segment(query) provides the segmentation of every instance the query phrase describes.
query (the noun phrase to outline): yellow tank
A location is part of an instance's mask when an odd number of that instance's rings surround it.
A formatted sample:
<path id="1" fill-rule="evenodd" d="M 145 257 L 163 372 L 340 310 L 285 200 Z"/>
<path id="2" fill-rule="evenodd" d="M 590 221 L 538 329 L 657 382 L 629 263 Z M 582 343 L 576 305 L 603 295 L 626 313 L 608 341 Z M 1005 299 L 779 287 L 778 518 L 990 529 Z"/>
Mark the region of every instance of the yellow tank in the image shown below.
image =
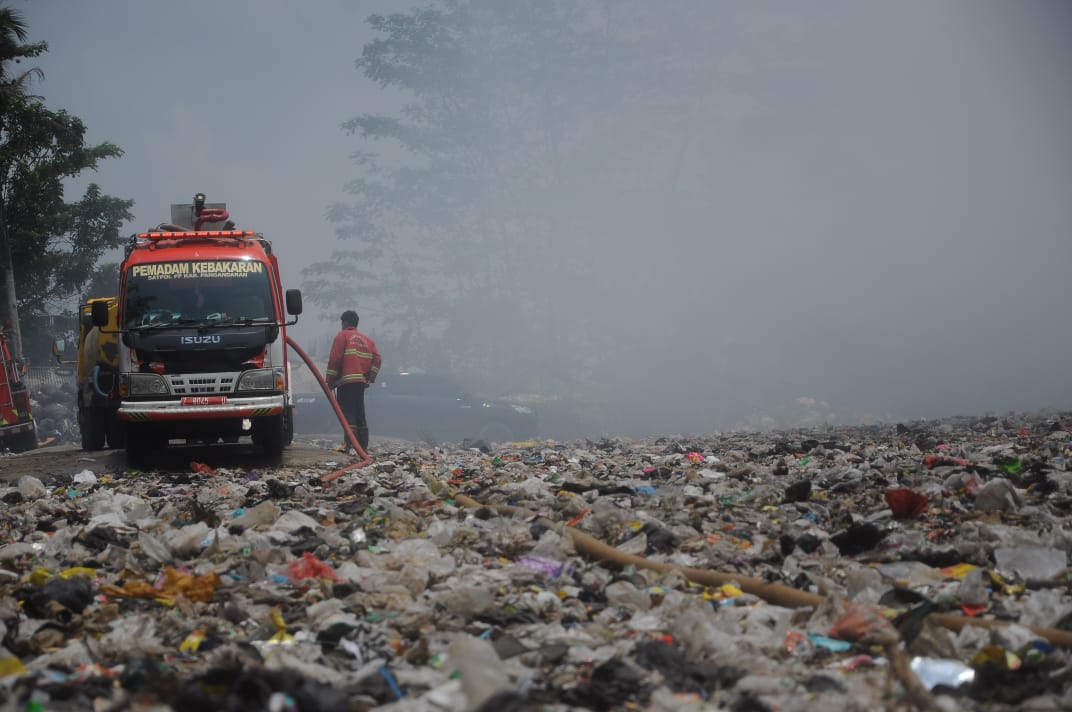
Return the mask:
<path id="1" fill-rule="evenodd" d="M 79 384 L 86 383 L 92 376 L 94 368 L 99 365 L 108 368 L 113 372 L 118 371 L 119 345 L 118 320 L 118 297 L 103 297 L 92 299 L 80 307 L 80 327 L 77 369 L 77 380 Z M 92 304 L 99 301 L 108 303 L 109 320 L 104 333 L 92 324 Z"/>
<path id="2" fill-rule="evenodd" d="M 101 450 L 107 445 L 114 448 L 125 447 L 126 431 L 116 416 L 119 401 L 116 390 L 120 348 L 118 328 L 118 297 L 104 297 L 90 300 L 79 308 L 80 321 L 77 364 L 76 369 L 78 389 L 78 418 L 82 448 L 86 450 Z M 92 325 L 92 307 L 97 302 L 105 302 L 108 308 L 109 319 L 103 330 Z"/>

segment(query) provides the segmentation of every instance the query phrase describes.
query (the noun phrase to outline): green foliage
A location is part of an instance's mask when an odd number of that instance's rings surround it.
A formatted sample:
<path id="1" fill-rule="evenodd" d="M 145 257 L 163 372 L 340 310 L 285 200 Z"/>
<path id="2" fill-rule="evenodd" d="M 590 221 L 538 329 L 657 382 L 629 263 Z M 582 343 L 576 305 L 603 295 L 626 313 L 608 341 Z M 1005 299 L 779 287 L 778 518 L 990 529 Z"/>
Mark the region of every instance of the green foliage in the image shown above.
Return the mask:
<path id="1" fill-rule="evenodd" d="M 89 280 L 97 262 L 104 253 L 121 245 L 119 230 L 123 222 L 132 219 L 132 201 L 106 196 L 96 184 L 89 184 L 80 200 L 71 204 L 64 200 L 64 181 L 96 168 L 103 159 L 121 157 L 122 149 L 108 142 L 87 146 L 83 122 L 65 111 L 51 110 L 26 90 L 30 79 L 41 74 L 38 69 L 15 73 L 12 67 L 47 50 L 46 43 L 22 44 L 27 31 L 19 14 L 7 8 L 0 8 L 0 233 L 10 264 L 0 265 L 0 273 L 14 274 L 16 302 L 26 321 L 45 313 L 49 306 L 79 294 Z M 0 302 L 5 302 L 9 292 L 0 293 Z M 13 312 L 12 305 L 5 304 L 5 311 Z"/>
<path id="2" fill-rule="evenodd" d="M 94 270 L 82 292 L 79 302 L 84 303 L 90 299 L 104 297 L 115 297 L 118 293 L 119 263 L 109 262 L 99 264 Z"/>
<path id="3" fill-rule="evenodd" d="M 42 42 L 23 44 L 27 36 L 28 29 L 20 14 L 10 8 L 0 7 L 0 108 L 4 107 L 8 101 L 22 98 L 25 94 L 25 88 L 31 78 L 43 76 L 40 68 L 34 68 L 20 72 L 11 72 L 12 64 L 18 65 L 22 60 L 39 56 L 48 49 L 47 43 Z"/>
<path id="4" fill-rule="evenodd" d="M 97 167 L 102 159 L 120 157 L 123 151 L 109 142 L 87 147 L 84 141 L 85 128 L 81 121 L 64 111 L 52 111 L 35 101 L 17 101 L 8 107 L 0 125 L 0 196 L 16 279 L 19 309 L 37 312 L 45 311 L 47 304 L 78 294 L 98 260 L 105 252 L 121 245 L 119 229 L 124 221 L 130 220 L 133 202 L 104 195 L 96 184 L 90 184 L 79 202 L 65 203 L 63 181 Z"/>

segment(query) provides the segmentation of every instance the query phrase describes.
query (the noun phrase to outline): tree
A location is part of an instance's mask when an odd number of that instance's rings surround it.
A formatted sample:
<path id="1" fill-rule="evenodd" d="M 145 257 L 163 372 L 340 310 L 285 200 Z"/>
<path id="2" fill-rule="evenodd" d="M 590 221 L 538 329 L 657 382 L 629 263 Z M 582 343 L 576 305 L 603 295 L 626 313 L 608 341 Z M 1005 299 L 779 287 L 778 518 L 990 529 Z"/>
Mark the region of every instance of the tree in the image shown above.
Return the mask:
<path id="1" fill-rule="evenodd" d="M 40 68 L 12 75 L 9 65 L 20 63 L 22 59 L 36 57 L 47 49 L 46 43 L 22 44 L 27 35 L 27 29 L 21 15 L 9 8 L 0 8 L 0 122 L 4 121 L 12 105 L 25 99 L 26 87 L 33 76 L 41 76 Z M 0 321 L 12 323 L 12 341 L 15 351 L 21 355 L 21 339 L 16 302 L 15 276 L 11 255 L 11 247 L 6 227 L 3 201 L 0 197 Z"/>
<path id="2" fill-rule="evenodd" d="M 107 262 L 98 265 L 94 270 L 83 290 L 80 300 L 83 304 L 92 298 L 111 297 L 118 295 L 119 283 L 119 263 Z"/>
<path id="3" fill-rule="evenodd" d="M 587 206 L 577 201 L 586 183 L 622 179 L 634 158 L 612 150 L 617 138 L 608 128 L 628 118 L 637 61 L 625 49 L 633 42 L 612 37 L 584 3 L 523 4 L 478 0 L 444 3 L 403 14 L 370 17 L 369 24 L 385 36 L 366 45 L 357 64 L 370 80 L 413 97 L 398 117 L 368 114 L 346 121 L 344 129 L 367 144 L 387 141 L 401 148 L 408 160 L 387 159 L 365 150 L 354 155 L 362 175 L 346 187 L 353 200 L 331 206 L 329 216 L 339 238 L 354 245 L 307 269 L 309 299 L 337 307 L 358 302 L 376 309 L 391 329 L 395 347 L 423 344 L 426 351 L 396 354 L 408 363 L 434 353 L 437 366 L 465 368 L 489 378 L 511 364 L 515 373 L 539 374 L 536 366 L 567 341 L 583 342 L 592 333 L 582 325 L 566 333 L 562 312 L 572 308 L 578 282 L 587 281 L 593 257 L 602 248 L 599 237 L 588 232 Z M 531 339 L 498 338 L 515 332 L 526 323 Z M 532 270 L 533 264 L 548 265 L 552 269 Z"/>
<path id="4" fill-rule="evenodd" d="M 96 184 L 90 184 L 79 202 L 67 204 L 64 200 L 64 181 L 96 167 L 102 159 L 121 157 L 123 151 L 113 144 L 86 145 L 84 123 L 66 112 L 47 109 L 37 97 L 29 96 L 23 89 L 25 74 L 8 78 L 7 63 L 38 55 L 48 47 L 43 43 L 20 45 L 17 41 L 25 38 L 25 29 L 18 15 L 8 10 L 0 10 L 0 123 L 0 251 L 0 270 L 4 287 L 0 295 L 0 312 L 14 324 L 16 349 L 21 355 L 23 343 L 18 329 L 20 308 L 29 315 L 42 315 L 49 305 L 78 294 L 89 278 L 95 263 L 106 251 L 120 245 L 119 227 L 131 218 L 133 202 L 104 195 Z"/>
<path id="5" fill-rule="evenodd" d="M 734 295 L 725 289 L 716 301 L 704 290 L 719 262 L 718 240 L 732 240 L 730 221 L 721 232 L 712 225 L 739 206 L 717 206 L 719 186 L 734 182 L 734 170 L 718 162 L 725 156 L 748 160 L 732 145 L 735 125 L 776 115 L 787 85 L 807 81 L 808 63 L 793 63 L 800 53 L 773 44 L 759 60 L 777 67 L 778 85 L 757 84 L 753 66 L 741 62 L 742 43 L 763 44 L 767 23 L 784 22 L 783 10 L 697 0 L 675 3 L 617 0 L 528 3 L 487 0 L 442 0 L 408 12 L 368 18 L 378 37 L 364 46 L 356 67 L 402 108 L 352 117 L 342 128 L 357 140 L 355 179 L 345 186 L 348 196 L 327 211 L 343 249 L 307 269 L 306 291 L 313 302 L 371 310 L 390 333 L 381 343 L 396 364 L 452 369 L 495 388 L 580 392 L 593 399 L 643 400 L 642 388 L 656 389 L 651 370 L 664 349 L 684 363 L 709 360 L 669 325 L 688 322 L 703 330 L 730 311 Z M 666 304 L 681 305 L 682 313 L 666 314 Z M 424 350 L 405 352 L 407 340 Z M 686 396 L 693 383 L 677 386 Z"/>

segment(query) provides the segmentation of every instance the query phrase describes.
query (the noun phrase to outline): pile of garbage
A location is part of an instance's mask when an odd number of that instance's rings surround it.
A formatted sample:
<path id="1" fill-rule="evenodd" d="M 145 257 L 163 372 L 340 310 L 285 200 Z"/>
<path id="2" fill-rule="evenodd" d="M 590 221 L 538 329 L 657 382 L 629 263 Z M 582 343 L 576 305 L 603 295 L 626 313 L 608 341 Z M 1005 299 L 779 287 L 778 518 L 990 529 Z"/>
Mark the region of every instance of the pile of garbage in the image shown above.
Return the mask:
<path id="1" fill-rule="evenodd" d="M 30 402 L 37 430 L 38 441 L 43 445 L 54 445 L 80 442 L 80 436 L 77 421 L 77 390 L 73 377 L 66 379 L 50 379 L 55 382 L 32 383 L 30 390 Z"/>
<path id="2" fill-rule="evenodd" d="M 1072 595 L 1070 591 L 1072 414 L 1049 413 L 779 432 L 466 446 L 373 443 L 374 463 L 331 480 L 340 456 L 326 450 L 322 468 L 230 469 L 193 461 L 187 471 L 83 471 L 71 477 L 25 476 L 2 489 L 4 542 L 0 549 L 0 704 L 11 710 L 151 709 L 156 710 L 574 710 L 1035 709 L 1072 709 Z"/>

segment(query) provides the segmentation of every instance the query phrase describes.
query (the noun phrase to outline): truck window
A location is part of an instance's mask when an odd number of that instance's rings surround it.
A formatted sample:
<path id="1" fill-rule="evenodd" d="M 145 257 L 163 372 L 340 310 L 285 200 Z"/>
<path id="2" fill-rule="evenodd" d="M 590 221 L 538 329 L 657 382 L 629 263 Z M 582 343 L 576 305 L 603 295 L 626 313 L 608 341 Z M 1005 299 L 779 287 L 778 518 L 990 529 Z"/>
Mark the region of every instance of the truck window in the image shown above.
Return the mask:
<path id="1" fill-rule="evenodd" d="M 207 261 L 183 261 L 134 265 L 128 275 L 125 306 L 124 326 L 128 328 L 207 321 L 275 321 L 268 267 L 263 262 L 234 260 L 211 260 Z"/>

